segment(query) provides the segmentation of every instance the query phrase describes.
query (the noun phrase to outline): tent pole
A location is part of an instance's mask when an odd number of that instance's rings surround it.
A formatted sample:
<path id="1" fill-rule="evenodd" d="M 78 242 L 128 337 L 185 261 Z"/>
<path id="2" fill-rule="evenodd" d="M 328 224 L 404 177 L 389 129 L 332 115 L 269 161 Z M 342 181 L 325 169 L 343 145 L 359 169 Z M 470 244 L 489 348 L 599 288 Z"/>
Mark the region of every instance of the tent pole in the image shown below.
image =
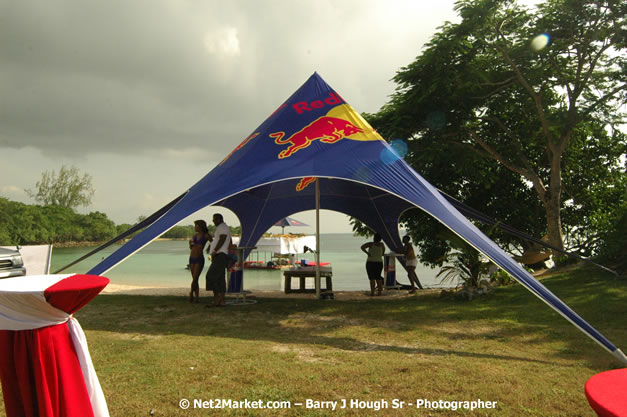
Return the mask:
<path id="1" fill-rule="evenodd" d="M 320 226 L 319 228 L 320 222 L 319 216 L 320 212 L 320 199 L 319 178 L 317 178 L 315 185 L 316 211 L 316 253 L 315 251 L 316 264 L 315 269 L 316 273 L 315 280 L 315 284 L 316 298 L 320 300 Z"/>

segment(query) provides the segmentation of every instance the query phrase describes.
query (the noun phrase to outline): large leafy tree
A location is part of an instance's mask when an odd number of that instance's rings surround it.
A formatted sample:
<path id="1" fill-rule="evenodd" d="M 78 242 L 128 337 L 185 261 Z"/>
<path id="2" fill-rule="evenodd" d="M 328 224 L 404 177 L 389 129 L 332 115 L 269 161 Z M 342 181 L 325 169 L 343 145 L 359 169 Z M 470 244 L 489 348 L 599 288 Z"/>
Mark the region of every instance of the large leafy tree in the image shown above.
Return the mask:
<path id="1" fill-rule="evenodd" d="M 552 245 L 563 248 L 564 240 L 584 253 L 594 250 L 596 227 L 624 201 L 626 140 L 620 126 L 624 124 L 626 49 L 624 29 L 627 3 L 619 1 L 549 0 L 541 4 L 532 12 L 513 1 L 499 0 L 460 0 L 455 4 L 462 22 L 444 24 L 413 63 L 401 69 L 394 78 L 399 87 L 391 99 L 377 114 L 366 116 L 387 139 L 404 138 L 409 144 L 408 161 L 432 183 L 455 197 L 530 234 L 546 237 Z M 445 244 L 428 237 L 437 235 L 438 226 L 416 211 L 405 217 L 406 222 L 431 260 L 446 250 Z M 507 238 L 495 232 L 495 240 Z"/>
<path id="2" fill-rule="evenodd" d="M 74 209 L 80 206 L 88 206 L 91 202 L 94 193 L 91 176 L 86 173 L 81 176 L 79 171 L 75 166 L 67 167 L 64 165 L 60 168 L 58 173 L 54 171 L 44 171 L 40 180 L 36 184 L 36 191 L 26 190 L 27 194 L 41 204 L 59 206 Z"/>

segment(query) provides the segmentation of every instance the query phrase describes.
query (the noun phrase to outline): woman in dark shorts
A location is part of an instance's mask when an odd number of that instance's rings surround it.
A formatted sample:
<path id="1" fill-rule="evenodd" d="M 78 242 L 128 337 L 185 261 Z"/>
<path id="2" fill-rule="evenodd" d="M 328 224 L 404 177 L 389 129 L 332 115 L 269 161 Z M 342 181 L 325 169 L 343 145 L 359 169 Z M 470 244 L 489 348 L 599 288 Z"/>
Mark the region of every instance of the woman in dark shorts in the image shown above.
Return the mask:
<path id="1" fill-rule="evenodd" d="M 382 295 L 383 279 L 382 275 L 383 267 L 383 255 L 385 251 L 385 246 L 382 242 L 382 237 L 378 234 L 374 234 L 373 242 L 369 242 L 361 246 L 361 250 L 368 255 L 366 265 L 366 269 L 370 284 L 371 296 L 375 296 L 375 282 L 377 289 L 377 295 Z"/>
<path id="2" fill-rule="evenodd" d="M 211 241 L 212 237 L 209 233 L 206 222 L 202 220 L 196 220 L 194 223 L 196 233 L 189 242 L 190 250 L 189 267 L 192 277 L 192 281 L 189 302 L 197 302 L 199 301 L 199 277 L 204 267 L 205 261 L 203 251 L 207 241 Z"/>

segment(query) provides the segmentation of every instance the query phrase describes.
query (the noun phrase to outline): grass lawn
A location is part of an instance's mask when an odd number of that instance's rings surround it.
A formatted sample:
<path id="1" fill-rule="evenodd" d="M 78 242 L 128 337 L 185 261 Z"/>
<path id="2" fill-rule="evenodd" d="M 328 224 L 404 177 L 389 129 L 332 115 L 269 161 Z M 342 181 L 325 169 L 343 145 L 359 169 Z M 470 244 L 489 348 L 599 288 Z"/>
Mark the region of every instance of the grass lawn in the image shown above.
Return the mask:
<path id="1" fill-rule="evenodd" d="M 190 305 L 184 297 L 113 295 L 100 295 L 76 315 L 86 332 L 90 350 L 112 416 L 154 416 L 270 415 L 328 416 L 360 415 L 437 416 L 457 415 L 558 416 L 595 416 L 585 399 L 584 384 L 594 374 L 621 366 L 612 356 L 525 289 L 519 285 L 497 289 L 493 294 L 470 302 L 439 298 L 439 293 L 425 293 L 403 298 L 377 298 L 349 301 L 284 298 L 263 298 L 255 305 L 206 309 L 204 304 Z M 586 268 L 547 277 L 542 282 L 617 346 L 627 351 L 627 284 L 595 269 Z M 293 408 L 276 410 L 234 409 L 180 409 L 180 399 L 290 401 Z M 462 410 L 426 410 L 415 406 L 417 399 L 453 401 L 496 401 L 496 409 Z M 379 411 L 349 407 L 337 410 L 305 408 L 306 399 L 321 401 L 370 401 L 373 408 L 384 399 L 389 408 Z M 415 405 L 393 410 L 393 399 Z"/>

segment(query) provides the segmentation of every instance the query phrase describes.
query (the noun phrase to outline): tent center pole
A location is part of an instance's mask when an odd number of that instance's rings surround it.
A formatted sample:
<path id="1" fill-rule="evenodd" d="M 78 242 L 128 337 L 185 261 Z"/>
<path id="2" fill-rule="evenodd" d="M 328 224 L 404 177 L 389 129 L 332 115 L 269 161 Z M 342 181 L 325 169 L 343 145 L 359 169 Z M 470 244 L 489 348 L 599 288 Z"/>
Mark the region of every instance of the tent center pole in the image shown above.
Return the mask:
<path id="1" fill-rule="evenodd" d="M 315 280 L 315 284 L 316 298 L 320 300 L 320 217 L 320 197 L 319 178 L 317 178 L 315 184 L 316 211 L 316 253 L 315 251 L 316 264 L 315 269 L 316 273 Z"/>

